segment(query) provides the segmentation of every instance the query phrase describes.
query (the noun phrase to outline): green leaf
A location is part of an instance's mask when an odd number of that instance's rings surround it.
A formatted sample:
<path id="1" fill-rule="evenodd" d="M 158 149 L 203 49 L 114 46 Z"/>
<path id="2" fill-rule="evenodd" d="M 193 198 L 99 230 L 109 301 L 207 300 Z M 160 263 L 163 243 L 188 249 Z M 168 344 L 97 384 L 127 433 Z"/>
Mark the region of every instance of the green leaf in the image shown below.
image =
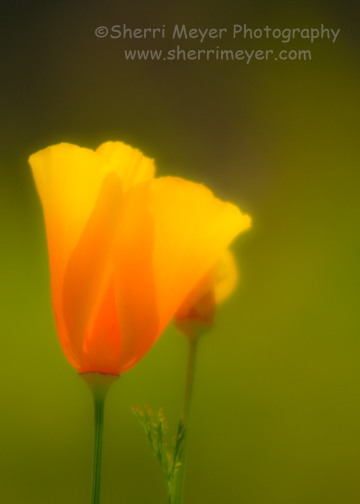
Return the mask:
<path id="1" fill-rule="evenodd" d="M 181 458 L 184 447 L 185 433 L 184 423 L 181 419 L 178 426 L 177 434 L 173 439 L 171 452 L 167 450 L 166 437 L 166 432 L 168 428 L 162 409 L 158 413 L 157 421 L 153 422 L 153 413 L 151 409 L 146 406 L 143 412 L 139 407 L 135 408 L 133 406 L 132 410 L 140 425 L 143 429 L 150 445 L 155 455 L 158 459 L 161 465 L 165 479 L 166 486 L 169 504 L 172 502 L 172 493 L 175 476 L 181 464 Z"/>

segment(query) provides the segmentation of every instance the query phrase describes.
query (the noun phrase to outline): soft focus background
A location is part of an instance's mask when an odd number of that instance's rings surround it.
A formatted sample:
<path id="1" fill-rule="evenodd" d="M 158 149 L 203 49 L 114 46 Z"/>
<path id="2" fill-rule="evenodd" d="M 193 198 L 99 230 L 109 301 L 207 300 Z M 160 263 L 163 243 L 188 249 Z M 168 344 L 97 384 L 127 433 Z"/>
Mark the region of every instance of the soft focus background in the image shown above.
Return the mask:
<path id="1" fill-rule="evenodd" d="M 27 161 L 31 153 L 61 140 L 93 148 L 108 140 L 124 140 L 155 159 L 159 175 L 174 174 L 206 184 L 221 198 L 232 201 L 253 217 L 253 228 L 238 238 L 234 244 L 242 280 L 235 295 L 219 310 L 216 329 L 201 341 L 194 393 L 185 504 L 231 502 L 250 504 L 352 504 L 360 501 L 359 182 L 359 111 L 359 8 L 354 2 L 326 1 L 279 2 L 220 0 L 175 2 L 66 1 L 38 2 L 13 0 L 1 4 L 0 233 L 0 318 L 1 322 L 0 383 L 0 491 L 3 504 L 83 504 L 89 503 L 93 436 L 92 401 L 86 386 L 63 356 L 54 327 L 50 296 L 47 251 L 42 212 Z M 102 504 L 166 503 L 163 475 L 129 407 L 148 404 L 156 411 L 162 406 L 169 423 L 169 441 L 174 433 L 181 410 L 186 358 L 186 343 L 170 326 L 146 357 L 114 385 L 108 397 L 105 427 Z M 178 45 L 183 49 L 311 49 L 312 61 L 125 61 L 124 49 L 173 49 Z M 235 23 L 255 28 L 341 28 L 336 42 L 298 38 L 284 45 L 280 39 L 227 39 L 174 41 L 170 37 L 175 23 L 189 28 L 231 28 Z M 95 37 L 96 27 L 123 24 L 133 28 L 167 27 L 167 39 L 127 40 Z"/>

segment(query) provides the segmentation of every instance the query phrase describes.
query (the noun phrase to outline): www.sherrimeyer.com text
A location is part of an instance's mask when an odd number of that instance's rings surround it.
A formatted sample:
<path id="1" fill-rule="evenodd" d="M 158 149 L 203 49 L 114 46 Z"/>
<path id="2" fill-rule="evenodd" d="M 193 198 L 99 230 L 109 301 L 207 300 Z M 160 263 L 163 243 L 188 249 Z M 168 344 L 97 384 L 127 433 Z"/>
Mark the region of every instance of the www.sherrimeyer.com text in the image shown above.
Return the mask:
<path id="1" fill-rule="evenodd" d="M 248 65 L 252 59 L 257 60 L 267 60 L 271 59 L 290 60 L 311 60 L 311 51 L 307 50 L 297 50 L 275 52 L 272 50 L 223 50 L 218 48 L 205 50 L 184 50 L 177 46 L 177 48 L 164 52 L 161 50 L 124 50 L 126 60 L 184 60 L 224 60 L 228 61 L 235 60 L 244 60 Z"/>

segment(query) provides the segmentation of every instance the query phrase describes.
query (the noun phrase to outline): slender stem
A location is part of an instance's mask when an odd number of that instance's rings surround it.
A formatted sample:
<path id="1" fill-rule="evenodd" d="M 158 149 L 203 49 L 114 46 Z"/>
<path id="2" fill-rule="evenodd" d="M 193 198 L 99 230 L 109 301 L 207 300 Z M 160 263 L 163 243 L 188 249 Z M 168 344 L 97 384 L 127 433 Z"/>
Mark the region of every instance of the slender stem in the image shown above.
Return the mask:
<path id="1" fill-rule="evenodd" d="M 101 475 L 102 453 L 104 418 L 104 407 L 106 395 L 111 384 L 119 378 L 119 375 L 103 374 L 94 372 L 80 373 L 80 377 L 84 379 L 90 388 L 94 402 L 94 449 L 93 464 L 92 487 L 91 504 L 100 504 Z"/>
<path id="2" fill-rule="evenodd" d="M 184 424 L 188 430 L 191 403 L 193 388 L 194 374 L 196 354 L 197 342 L 197 338 L 189 339 L 189 353 L 187 367 L 186 381 L 184 401 L 183 408 L 183 418 Z"/>
<path id="3" fill-rule="evenodd" d="M 183 494 L 185 474 L 186 455 L 187 447 L 190 414 L 194 377 L 194 373 L 196 358 L 197 338 L 189 338 L 189 354 L 188 359 L 186 380 L 184 401 L 183 408 L 183 418 L 185 430 L 185 437 L 184 448 L 179 469 L 175 479 L 173 504 L 182 504 L 183 500 Z"/>
<path id="4" fill-rule="evenodd" d="M 92 485 L 92 489 L 91 504 L 100 504 L 101 473 L 102 455 L 103 434 L 104 418 L 104 410 L 105 396 L 98 396 L 94 393 L 94 425 L 95 429 L 94 438 L 94 447 L 93 466 Z"/>

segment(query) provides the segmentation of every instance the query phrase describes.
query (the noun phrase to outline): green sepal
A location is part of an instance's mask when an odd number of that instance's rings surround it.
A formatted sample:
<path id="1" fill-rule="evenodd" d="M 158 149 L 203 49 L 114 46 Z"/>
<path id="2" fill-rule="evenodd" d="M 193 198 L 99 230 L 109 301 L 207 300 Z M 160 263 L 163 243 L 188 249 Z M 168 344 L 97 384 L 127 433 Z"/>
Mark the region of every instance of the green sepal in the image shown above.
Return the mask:
<path id="1" fill-rule="evenodd" d="M 193 340 L 200 338 L 203 335 L 211 331 L 214 327 L 214 323 L 200 318 L 190 318 L 176 319 L 176 317 L 173 321 L 175 327 L 181 334 L 185 335 L 188 339 Z"/>
<path id="2" fill-rule="evenodd" d="M 79 377 L 83 378 L 89 387 L 95 399 L 100 399 L 105 397 L 112 383 L 119 379 L 121 375 L 107 374 L 95 372 L 87 372 L 85 373 L 79 373 Z"/>

